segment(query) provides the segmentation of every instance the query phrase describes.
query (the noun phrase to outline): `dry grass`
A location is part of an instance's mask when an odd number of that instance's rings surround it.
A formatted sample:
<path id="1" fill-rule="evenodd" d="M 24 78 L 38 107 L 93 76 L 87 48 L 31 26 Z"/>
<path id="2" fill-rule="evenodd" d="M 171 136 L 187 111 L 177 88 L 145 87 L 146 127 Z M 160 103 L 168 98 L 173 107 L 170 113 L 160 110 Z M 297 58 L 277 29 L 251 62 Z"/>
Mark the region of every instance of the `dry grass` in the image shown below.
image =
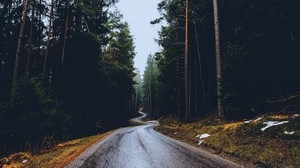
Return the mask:
<path id="1" fill-rule="evenodd" d="M 210 122 L 203 120 L 191 123 L 181 123 L 173 116 L 161 119 L 160 122 L 160 126 L 157 130 L 172 137 L 197 147 L 208 149 L 214 153 L 219 153 L 232 156 L 244 162 L 248 162 L 255 165 L 255 167 L 300 167 L 300 158 L 299 160 L 300 152 L 300 134 L 299 130 L 300 126 L 300 118 L 294 118 L 287 116 L 274 115 L 270 116 L 265 116 L 264 119 L 249 124 L 245 124 L 242 121 L 238 122 L 215 121 L 212 118 Z M 260 129 L 264 126 L 263 122 L 270 120 L 274 120 L 278 121 L 285 120 L 289 120 L 288 124 L 272 127 L 263 132 Z M 204 133 L 207 133 L 211 135 L 209 138 L 205 139 L 202 145 L 198 147 L 198 138 L 195 137 Z M 296 131 L 295 135 L 285 135 L 283 131 L 288 130 Z"/>
<path id="2" fill-rule="evenodd" d="M 43 152 L 43 154 L 37 155 L 32 155 L 29 153 L 18 153 L 1 159 L 0 164 L 2 163 L 3 168 L 34 168 L 38 167 L 49 168 L 62 168 L 69 164 L 69 163 L 75 159 L 83 152 L 88 148 L 100 140 L 103 139 L 108 136 L 111 132 L 107 132 L 107 133 L 97 135 L 83 138 L 70 141 L 65 143 L 59 144 L 54 148 L 47 151 Z M 25 159 L 26 163 L 22 163 Z"/>
<path id="3" fill-rule="evenodd" d="M 270 118 L 275 119 L 282 119 L 280 120 L 284 119 L 287 119 L 291 117 L 287 115 L 273 115 L 271 116 L 270 117 Z"/>
<path id="4" fill-rule="evenodd" d="M 243 124 L 243 122 L 236 122 L 234 123 L 230 123 L 224 124 L 224 129 L 227 130 L 235 130 Z"/>

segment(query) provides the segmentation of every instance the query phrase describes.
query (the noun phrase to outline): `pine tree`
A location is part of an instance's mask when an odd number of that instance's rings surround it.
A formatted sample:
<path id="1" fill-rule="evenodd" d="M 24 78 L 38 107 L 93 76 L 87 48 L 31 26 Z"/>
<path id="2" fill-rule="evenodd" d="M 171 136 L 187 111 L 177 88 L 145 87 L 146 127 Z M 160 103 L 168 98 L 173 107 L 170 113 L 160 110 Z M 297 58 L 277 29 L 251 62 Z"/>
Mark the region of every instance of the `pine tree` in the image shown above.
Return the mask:
<path id="1" fill-rule="evenodd" d="M 220 30 L 219 17 L 218 4 L 218 0 L 213 0 L 214 17 L 215 35 L 215 39 L 216 57 L 216 61 L 217 85 L 217 95 L 218 109 L 218 113 L 220 117 L 223 115 L 223 109 L 221 99 L 222 91 L 221 80 L 222 76 L 221 55 L 220 36 Z"/>
<path id="2" fill-rule="evenodd" d="M 42 82 L 44 86 L 46 86 L 48 78 L 47 74 L 48 72 L 48 60 L 51 40 L 52 37 L 53 25 L 54 8 L 55 0 L 51 0 L 51 6 L 49 18 L 48 33 L 47 39 L 46 50 L 44 59 L 43 70 Z"/>
<path id="3" fill-rule="evenodd" d="M 20 53 L 21 52 L 22 44 L 24 29 L 26 21 L 27 11 L 29 4 L 29 0 L 24 0 L 22 14 L 20 26 L 19 36 L 18 41 L 16 52 L 15 61 L 14 70 L 12 86 L 12 98 L 14 98 L 16 93 L 16 88 L 19 76 L 18 77 L 19 71 Z"/>

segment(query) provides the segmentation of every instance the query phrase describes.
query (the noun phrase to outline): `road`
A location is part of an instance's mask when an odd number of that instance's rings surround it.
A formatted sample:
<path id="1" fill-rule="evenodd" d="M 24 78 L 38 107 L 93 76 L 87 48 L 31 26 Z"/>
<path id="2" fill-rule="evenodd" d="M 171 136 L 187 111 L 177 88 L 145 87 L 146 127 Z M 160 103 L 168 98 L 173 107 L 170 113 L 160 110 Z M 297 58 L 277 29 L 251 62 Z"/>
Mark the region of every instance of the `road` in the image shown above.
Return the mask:
<path id="1" fill-rule="evenodd" d="M 97 143 L 83 153 L 73 162 L 67 167 L 70 168 L 74 168 L 79 167 L 84 168 L 88 167 L 89 168 L 222 168 L 222 167 L 226 168 L 243 167 L 234 163 L 191 146 L 165 136 L 153 130 L 157 123 L 145 123 L 140 120 L 146 115 L 144 113 L 143 116 L 133 119 L 136 122 L 143 123 L 144 125 L 137 126 L 118 129 L 105 139 Z"/>

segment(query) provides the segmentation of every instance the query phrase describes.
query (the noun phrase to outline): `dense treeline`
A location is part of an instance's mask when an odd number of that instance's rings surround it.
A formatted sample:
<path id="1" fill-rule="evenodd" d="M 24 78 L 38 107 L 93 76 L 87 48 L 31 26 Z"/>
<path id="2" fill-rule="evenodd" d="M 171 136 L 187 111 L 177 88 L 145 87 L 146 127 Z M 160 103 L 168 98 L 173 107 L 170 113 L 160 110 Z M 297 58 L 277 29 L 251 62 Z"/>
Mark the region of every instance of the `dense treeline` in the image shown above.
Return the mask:
<path id="1" fill-rule="evenodd" d="M 134 75 L 133 59 L 135 55 L 133 40 L 127 23 L 121 21 L 122 15 L 118 12 L 111 13 L 107 10 L 118 1 L 114 0 L 54 0 L 44 1 L 31 0 L 17 1 L 5 0 L 0 2 L 0 106 L 0 154 L 14 150 L 18 150 L 26 145 L 31 146 L 35 144 L 39 147 L 43 146 L 43 137 L 51 137 L 58 140 L 97 133 L 126 123 L 127 119 L 132 116 L 137 106 L 133 103 L 136 97 L 133 79 Z"/>
<path id="2" fill-rule="evenodd" d="M 236 119 L 253 116 L 263 112 L 299 110 L 300 96 L 300 81 L 297 75 L 300 71 L 300 14 L 299 10 L 300 1 L 294 0 L 263 0 L 218 0 L 219 23 L 221 40 L 221 67 L 222 72 L 221 81 L 221 97 L 225 118 Z M 189 0 L 188 18 L 188 27 L 185 29 L 186 9 L 186 1 L 172 0 L 163 0 L 157 5 L 162 17 L 152 21 L 152 25 L 164 20 L 168 24 L 162 27 L 158 41 L 164 50 L 154 56 L 156 70 L 152 68 L 154 63 L 148 61 L 144 84 L 145 93 L 149 93 L 149 86 L 158 86 L 156 90 L 152 89 L 151 97 L 145 96 L 148 112 L 154 117 L 166 114 L 177 113 L 182 120 L 188 120 L 217 113 L 217 91 L 215 37 L 215 30 L 213 1 L 207 0 Z M 185 76 L 185 34 L 188 30 L 188 72 Z M 185 92 L 188 92 L 189 100 L 187 105 L 185 98 Z M 185 105 L 190 109 L 190 118 L 186 113 Z M 153 71 L 148 73 L 153 77 L 147 79 L 147 71 Z M 185 81 L 188 77 L 188 90 Z"/>

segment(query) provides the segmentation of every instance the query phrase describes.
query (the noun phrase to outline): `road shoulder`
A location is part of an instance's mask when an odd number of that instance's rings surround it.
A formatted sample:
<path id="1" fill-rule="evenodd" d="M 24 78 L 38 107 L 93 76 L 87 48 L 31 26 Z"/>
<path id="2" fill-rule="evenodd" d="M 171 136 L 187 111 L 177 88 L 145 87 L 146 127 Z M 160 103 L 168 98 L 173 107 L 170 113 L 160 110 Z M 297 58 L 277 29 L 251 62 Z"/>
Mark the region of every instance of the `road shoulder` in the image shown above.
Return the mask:
<path id="1" fill-rule="evenodd" d="M 285 118 L 277 119 L 272 116 L 267 116 L 262 119 L 249 123 L 241 121 L 239 122 L 225 122 L 208 119 L 201 120 L 189 123 L 179 122 L 174 115 L 160 119 L 160 126 L 156 127 L 155 130 L 167 136 L 201 149 L 246 167 L 299 167 L 300 163 L 296 156 L 300 156 L 300 144 L 296 137 L 299 135 L 284 135 L 285 129 L 296 130 L 294 125 L 297 125 L 299 119 L 291 116 L 285 116 Z M 277 126 L 262 133 L 261 128 L 265 126 L 263 123 L 270 120 L 285 120 L 289 120 L 289 124 Z M 201 135 L 206 135 L 206 134 L 210 136 L 205 139 L 200 139 Z"/>

